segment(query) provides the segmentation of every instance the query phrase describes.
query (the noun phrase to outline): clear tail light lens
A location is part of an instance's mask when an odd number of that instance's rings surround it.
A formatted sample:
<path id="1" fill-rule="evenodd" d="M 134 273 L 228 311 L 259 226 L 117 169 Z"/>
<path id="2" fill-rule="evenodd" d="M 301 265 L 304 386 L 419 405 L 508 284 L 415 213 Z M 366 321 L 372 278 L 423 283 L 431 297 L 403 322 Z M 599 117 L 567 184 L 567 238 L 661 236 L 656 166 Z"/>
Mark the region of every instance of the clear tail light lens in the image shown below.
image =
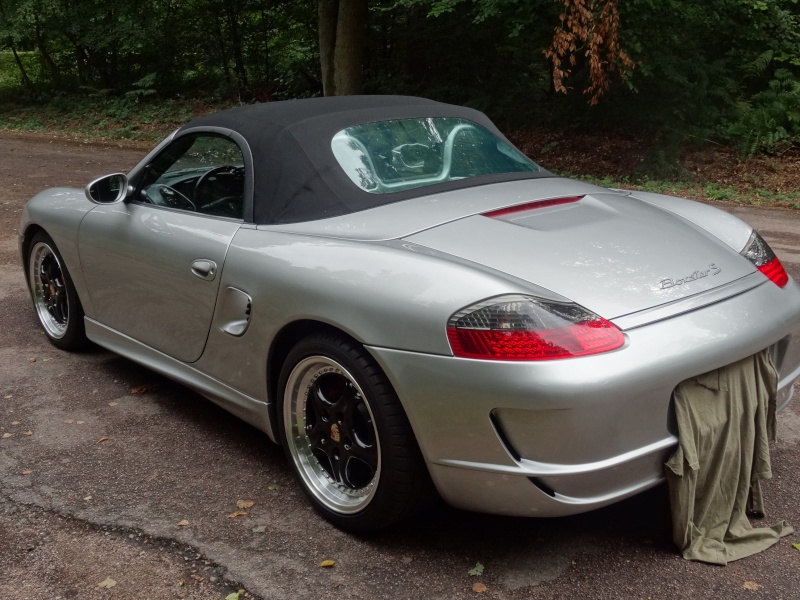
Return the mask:
<path id="1" fill-rule="evenodd" d="M 755 231 L 753 231 L 749 240 L 745 247 L 741 252 L 742 255 L 753 263 L 759 271 L 760 271 L 778 286 L 783 288 L 788 282 L 788 276 L 782 264 L 764 239 Z"/>
<path id="2" fill-rule="evenodd" d="M 576 304 L 554 302 L 527 296 L 505 296 L 488 300 L 460 310 L 450 318 L 447 328 L 448 338 L 455 357 L 509 361 L 531 361 L 552 360 L 603 353 L 621 347 L 624 343 L 624 336 L 618 328 L 606 320 Z"/>

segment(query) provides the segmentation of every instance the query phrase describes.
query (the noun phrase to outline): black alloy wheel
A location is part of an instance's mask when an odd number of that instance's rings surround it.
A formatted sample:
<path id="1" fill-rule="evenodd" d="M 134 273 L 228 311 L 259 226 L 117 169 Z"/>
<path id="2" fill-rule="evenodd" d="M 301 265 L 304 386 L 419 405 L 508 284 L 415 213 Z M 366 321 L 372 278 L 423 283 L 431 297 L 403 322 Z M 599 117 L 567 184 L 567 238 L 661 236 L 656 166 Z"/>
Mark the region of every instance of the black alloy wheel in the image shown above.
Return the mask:
<path id="1" fill-rule="evenodd" d="M 352 340 L 332 334 L 323 334 L 304 339 L 291 350 L 282 370 L 279 386 L 280 391 L 279 427 L 283 445 L 299 482 L 317 510 L 327 519 L 342 529 L 362 533 L 385 527 L 420 510 L 432 498 L 432 485 L 409 423 L 397 397 L 385 376 L 366 350 Z"/>
<path id="2" fill-rule="evenodd" d="M 77 350 L 85 346 L 86 342 L 83 318 L 84 314 L 79 300 L 63 260 L 51 238 L 43 232 L 37 232 L 31 240 L 28 256 L 28 267 L 27 278 L 34 306 L 39 320 L 48 338 L 56 347 L 66 350 Z"/>

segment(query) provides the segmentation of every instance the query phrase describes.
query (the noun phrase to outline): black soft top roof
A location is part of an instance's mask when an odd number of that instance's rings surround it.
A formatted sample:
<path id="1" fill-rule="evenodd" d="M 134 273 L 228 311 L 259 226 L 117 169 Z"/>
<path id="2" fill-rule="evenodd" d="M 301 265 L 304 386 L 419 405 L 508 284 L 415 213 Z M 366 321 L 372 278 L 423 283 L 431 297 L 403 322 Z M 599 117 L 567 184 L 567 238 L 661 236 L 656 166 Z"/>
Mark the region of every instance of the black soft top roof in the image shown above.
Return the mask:
<path id="1" fill-rule="evenodd" d="M 365 123 L 406 118 L 435 117 L 451 117 L 467 119 L 481 125 L 499 137 L 505 139 L 489 119 L 480 111 L 421 98 L 401 96 L 343 96 L 274 102 L 239 107 L 194 119 L 184 126 L 180 131 L 198 127 L 217 127 L 233 130 L 245 138 L 252 154 L 254 169 L 253 213 L 256 224 L 277 224 L 307 221 L 347 214 L 406 199 L 448 190 L 507 180 L 551 176 L 545 171 L 492 175 L 448 182 L 386 194 L 375 194 L 364 191 L 352 182 L 338 163 L 331 148 L 331 141 L 335 134 L 348 127 Z"/>

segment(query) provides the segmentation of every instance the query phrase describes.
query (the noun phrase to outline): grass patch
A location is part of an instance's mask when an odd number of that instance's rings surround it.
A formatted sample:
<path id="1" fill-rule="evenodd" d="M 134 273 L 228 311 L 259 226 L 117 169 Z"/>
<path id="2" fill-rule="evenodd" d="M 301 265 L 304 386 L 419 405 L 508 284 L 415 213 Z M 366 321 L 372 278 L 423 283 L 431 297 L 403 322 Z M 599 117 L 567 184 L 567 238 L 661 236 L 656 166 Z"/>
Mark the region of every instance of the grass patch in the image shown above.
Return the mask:
<path id="1" fill-rule="evenodd" d="M 725 185 L 715 182 L 707 182 L 663 180 L 601 177 L 589 177 L 576 173 L 559 173 L 565 177 L 570 177 L 608 188 L 637 190 L 698 200 L 702 201 L 768 207 L 800 209 L 800 191 L 777 193 L 764 188 L 755 187 L 746 183 L 739 185 Z"/>
<path id="2" fill-rule="evenodd" d="M 33 103 L 22 105 L 18 103 L 0 103 L 0 130 L 39 133 L 89 142 L 129 141 L 150 144 L 160 141 L 169 133 L 195 116 L 219 110 L 228 106 L 204 100 L 190 100 L 138 101 L 134 98 L 91 98 L 76 96 L 57 96 L 44 103 Z"/>

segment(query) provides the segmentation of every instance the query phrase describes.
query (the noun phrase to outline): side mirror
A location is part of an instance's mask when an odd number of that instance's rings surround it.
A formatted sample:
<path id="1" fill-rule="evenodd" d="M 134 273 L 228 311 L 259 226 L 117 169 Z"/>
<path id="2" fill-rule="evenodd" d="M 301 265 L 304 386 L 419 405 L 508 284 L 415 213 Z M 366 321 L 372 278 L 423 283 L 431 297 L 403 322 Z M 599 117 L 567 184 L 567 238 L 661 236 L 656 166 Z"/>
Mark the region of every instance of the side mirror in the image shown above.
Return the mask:
<path id="1" fill-rule="evenodd" d="M 92 202 L 98 204 L 111 204 L 119 202 L 125 199 L 128 193 L 128 180 L 126 175 L 118 173 L 105 176 L 95 180 L 88 184 L 85 189 L 85 196 Z"/>

